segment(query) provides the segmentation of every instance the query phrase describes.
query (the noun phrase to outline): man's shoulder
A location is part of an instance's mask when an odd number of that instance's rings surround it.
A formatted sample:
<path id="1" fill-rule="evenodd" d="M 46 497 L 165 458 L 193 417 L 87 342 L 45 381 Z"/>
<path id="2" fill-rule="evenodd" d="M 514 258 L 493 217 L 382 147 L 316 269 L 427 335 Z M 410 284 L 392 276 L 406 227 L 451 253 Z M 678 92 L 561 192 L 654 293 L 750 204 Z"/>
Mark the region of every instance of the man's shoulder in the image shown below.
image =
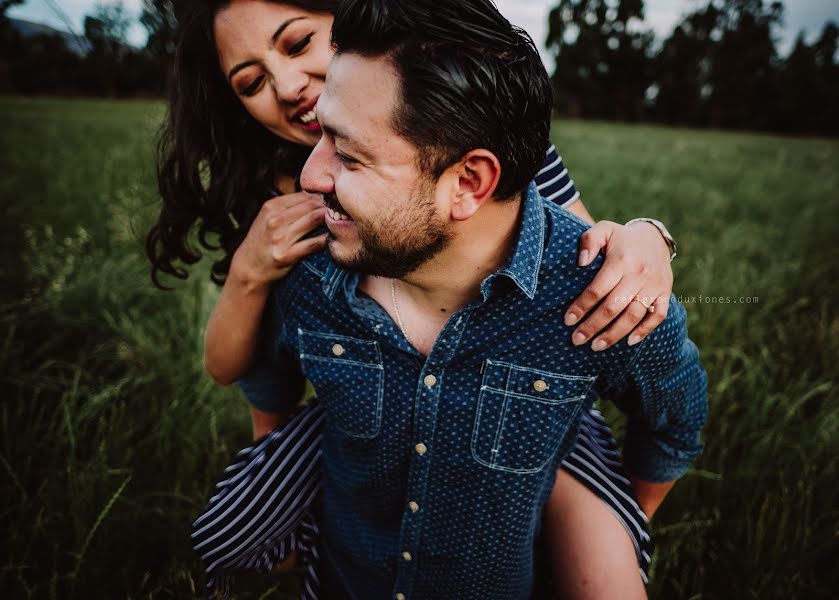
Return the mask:
<path id="1" fill-rule="evenodd" d="M 582 235 L 591 227 L 587 222 L 568 210 L 552 202 L 544 202 L 545 220 L 545 238 L 540 280 L 545 281 L 555 278 L 572 287 L 583 289 L 594 276 L 602 264 L 604 258 L 599 255 L 586 267 L 578 267 L 579 242 Z"/>
<path id="2" fill-rule="evenodd" d="M 333 264 L 331 257 L 327 249 L 322 249 L 317 252 L 307 256 L 301 260 L 295 268 L 304 270 L 302 272 L 312 277 L 323 280 L 330 265 Z"/>
<path id="3" fill-rule="evenodd" d="M 590 229 L 591 225 L 567 209 L 562 207 L 555 203 L 542 200 L 546 217 L 546 249 L 561 250 L 578 247 L 579 239 L 586 230 Z"/>
<path id="4" fill-rule="evenodd" d="M 286 277 L 274 283 L 273 291 L 276 301 L 283 303 L 293 299 L 296 294 L 310 294 L 316 288 L 322 287 L 325 278 L 332 262 L 328 250 L 324 249 L 305 257 L 296 264 L 289 272 Z"/>

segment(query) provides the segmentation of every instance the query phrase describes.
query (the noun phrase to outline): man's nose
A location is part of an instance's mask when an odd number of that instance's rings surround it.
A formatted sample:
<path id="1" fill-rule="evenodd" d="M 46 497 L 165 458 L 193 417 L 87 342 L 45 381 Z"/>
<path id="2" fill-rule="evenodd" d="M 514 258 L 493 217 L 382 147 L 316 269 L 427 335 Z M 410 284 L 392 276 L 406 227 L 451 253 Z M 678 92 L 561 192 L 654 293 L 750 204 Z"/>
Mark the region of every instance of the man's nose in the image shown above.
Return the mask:
<path id="1" fill-rule="evenodd" d="M 312 151 L 302 170 L 300 178 L 301 187 L 307 192 L 324 194 L 334 192 L 334 180 L 329 169 L 328 150 L 326 147 L 325 136 L 322 136 L 321 139 Z"/>

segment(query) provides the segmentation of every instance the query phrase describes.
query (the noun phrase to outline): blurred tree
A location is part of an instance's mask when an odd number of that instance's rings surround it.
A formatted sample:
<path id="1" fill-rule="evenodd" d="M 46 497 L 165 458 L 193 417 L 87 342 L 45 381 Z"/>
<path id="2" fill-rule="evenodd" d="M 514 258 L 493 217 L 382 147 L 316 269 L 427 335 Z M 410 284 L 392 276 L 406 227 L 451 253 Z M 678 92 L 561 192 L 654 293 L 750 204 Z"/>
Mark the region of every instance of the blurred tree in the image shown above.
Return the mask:
<path id="1" fill-rule="evenodd" d="M 143 0 L 143 7 L 140 18 L 140 22 L 147 31 L 148 37 L 146 48 L 154 57 L 168 59 L 174 55 L 175 47 L 175 34 L 178 22 L 178 16 L 183 10 L 184 2 L 176 0 Z"/>
<path id="2" fill-rule="evenodd" d="M 546 44 L 556 59 L 556 69 L 552 77 L 556 99 L 555 107 L 558 112 L 575 116 L 606 118 L 621 120 L 638 120 L 643 116 L 645 95 L 652 80 L 650 68 L 650 55 L 654 34 L 642 29 L 644 14 L 643 0 L 561 0 L 549 13 L 549 31 Z"/>
<path id="3" fill-rule="evenodd" d="M 117 77 L 121 63 L 130 50 L 125 41 L 127 32 L 130 25 L 130 19 L 121 1 L 115 4 L 96 4 L 92 15 L 86 16 L 84 20 L 84 34 L 91 47 L 85 64 L 92 70 L 89 74 L 91 84 L 97 80 L 100 84 L 100 92 L 108 96 L 115 96 L 117 91 Z"/>
<path id="4" fill-rule="evenodd" d="M 780 69 L 780 62 L 775 45 L 775 29 L 783 24 L 783 5 L 779 2 L 766 3 L 762 0 L 727 0 L 721 4 L 719 19 L 722 35 L 714 50 L 711 80 L 711 124 L 716 127 L 745 127 L 753 129 L 766 129 L 772 126 L 774 100 L 777 95 L 777 75 Z"/>
<path id="5" fill-rule="evenodd" d="M 0 92 L 9 92 L 14 90 L 14 79 L 12 75 L 12 58 L 20 43 L 20 36 L 10 25 L 9 19 L 7 18 L 6 13 L 11 6 L 22 4 L 25 0 L 0 0 Z"/>
<path id="6" fill-rule="evenodd" d="M 714 50 L 722 35 L 720 23 L 720 12 L 712 3 L 687 16 L 675 28 L 670 37 L 666 39 L 655 61 L 655 101 L 653 114 L 655 118 L 672 124 L 705 125 L 710 122 L 710 97 L 712 90 L 712 74 Z"/>
<path id="7" fill-rule="evenodd" d="M 666 121 L 698 125 L 760 129 L 772 128 L 778 92 L 778 76 L 782 62 L 778 56 L 774 37 L 775 29 L 782 24 L 784 6 L 779 2 L 766 3 L 762 0 L 710 0 L 707 5 L 686 16 L 664 43 L 656 62 L 655 72 L 658 91 L 653 112 L 655 117 Z"/>
<path id="8" fill-rule="evenodd" d="M 836 60 L 837 48 L 839 44 L 839 29 L 836 24 L 829 22 L 824 27 L 819 38 L 811 45 L 806 44 L 803 32 L 798 35 L 794 48 L 784 63 L 780 76 L 780 97 L 778 103 L 775 127 L 783 131 L 811 133 L 826 133 L 836 135 L 839 130 L 839 65 Z"/>
<path id="9" fill-rule="evenodd" d="M 175 51 L 178 22 L 189 9 L 190 4 L 189 0 L 143 0 L 143 7 L 140 17 L 140 22 L 146 30 L 148 36 L 145 50 L 148 56 L 155 74 L 155 89 L 159 94 L 164 91 L 166 80 L 170 72 L 172 59 Z"/>
<path id="10" fill-rule="evenodd" d="M 5 18 L 5 14 L 10 7 L 21 4 L 25 1 L 23 0 L 0 0 L 0 19 Z"/>

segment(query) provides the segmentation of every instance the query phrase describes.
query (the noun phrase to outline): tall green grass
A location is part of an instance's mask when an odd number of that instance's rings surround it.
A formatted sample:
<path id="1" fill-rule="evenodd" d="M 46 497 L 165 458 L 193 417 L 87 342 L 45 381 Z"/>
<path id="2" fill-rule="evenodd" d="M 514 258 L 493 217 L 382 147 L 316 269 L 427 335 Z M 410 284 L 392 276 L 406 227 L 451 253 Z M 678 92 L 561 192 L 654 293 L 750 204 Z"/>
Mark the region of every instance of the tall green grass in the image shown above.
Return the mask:
<path id="1" fill-rule="evenodd" d="M 189 547 L 189 523 L 199 513 L 223 467 L 250 436 L 244 403 L 236 391 L 214 386 L 201 367 L 201 335 L 216 292 L 207 279 L 207 260 L 171 293 L 152 289 L 141 244 L 157 203 L 153 169 L 153 137 L 163 112 L 159 103 L 2 98 L 0 102 L 0 193 L 7 216 L 0 224 L 0 366 L 0 468 L 3 498 L 0 588 L 3 598 L 189 598 L 203 595 L 203 577 Z M 690 330 L 708 371 L 711 408 L 703 457 L 672 493 L 653 523 L 658 542 L 650 596 L 660 598 L 826 598 L 835 595 L 839 498 L 837 376 L 839 321 L 836 308 L 839 226 L 839 146 L 838 142 L 561 121 L 553 135 L 594 217 L 619 221 L 645 214 L 665 220 L 679 241 L 675 292 L 681 296 L 729 297 L 732 303 L 687 303 Z M 287 580 L 252 578 L 239 598 L 293 597 L 293 585 Z"/>

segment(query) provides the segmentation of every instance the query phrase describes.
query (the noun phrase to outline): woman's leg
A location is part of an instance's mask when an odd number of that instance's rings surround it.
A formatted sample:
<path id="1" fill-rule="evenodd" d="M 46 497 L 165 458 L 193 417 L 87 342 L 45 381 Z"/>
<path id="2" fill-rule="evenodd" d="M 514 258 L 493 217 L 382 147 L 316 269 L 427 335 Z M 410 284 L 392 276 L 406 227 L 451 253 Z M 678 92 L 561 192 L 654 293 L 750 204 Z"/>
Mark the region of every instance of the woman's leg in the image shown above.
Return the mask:
<path id="1" fill-rule="evenodd" d="M 558 597 L 570 600 L 621 599 L 630 600 L 647 598 L 633 544 L 624 527 L 602 501 L 570 474 L 560 469 L 550 498 L 543 513 L 543 528 L 550 550 L 552 571 Z"/>
<path id="2" fill-rule="evenodd" d="M 260 410 L 249 404 L 251 419 L 253 436 L 254 440 L 258 439 L 263 437 L 279 426 L 287 422 L 288 415 L 281 413 L 268 413 Z"/>
<path id="3" fill-rule="evenodd" d="M 557 473 L 556 482 L 543 514 L 543 530 L 548 547 L 557 595 L 563 599 L 588 600 L 617 598 L 631 600 L 647 598 L 644 583 L 652 549 L 647 523 L 633 496 L 629 482 L 620 464 L 614 441 L 599 412 L 594 409 L 585 415 L 576 445 Z"/>

